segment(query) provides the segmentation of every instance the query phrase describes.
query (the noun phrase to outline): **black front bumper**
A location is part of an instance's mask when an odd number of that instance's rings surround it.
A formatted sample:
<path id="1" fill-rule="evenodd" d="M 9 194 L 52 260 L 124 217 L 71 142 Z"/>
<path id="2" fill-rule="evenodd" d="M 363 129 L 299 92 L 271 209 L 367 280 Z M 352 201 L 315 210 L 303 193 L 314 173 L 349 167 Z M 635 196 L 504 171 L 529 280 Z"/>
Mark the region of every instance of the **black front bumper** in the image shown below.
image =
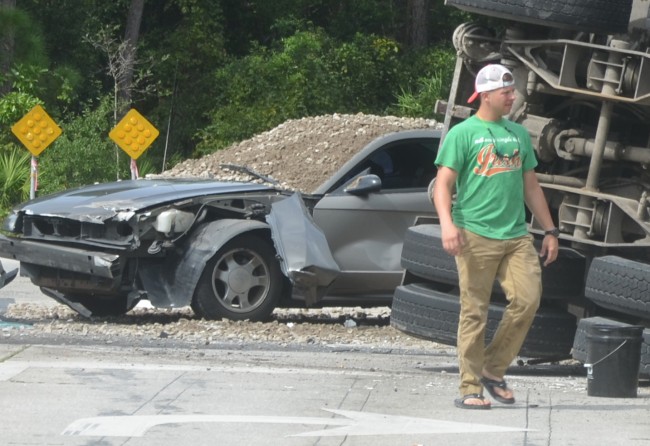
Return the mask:
<path id="1" fill-rule="evenodd" d="M 117 254 L 82 249 L 54 244 L 8 237 L 0 234 L 0 257 L 10 258 L 20 261 L 21 263 L 49 269 L 114 280 L 120 277 L 124 268 L 124 257 Z M 31 277 L 27 270 L 27 275 Z"/>

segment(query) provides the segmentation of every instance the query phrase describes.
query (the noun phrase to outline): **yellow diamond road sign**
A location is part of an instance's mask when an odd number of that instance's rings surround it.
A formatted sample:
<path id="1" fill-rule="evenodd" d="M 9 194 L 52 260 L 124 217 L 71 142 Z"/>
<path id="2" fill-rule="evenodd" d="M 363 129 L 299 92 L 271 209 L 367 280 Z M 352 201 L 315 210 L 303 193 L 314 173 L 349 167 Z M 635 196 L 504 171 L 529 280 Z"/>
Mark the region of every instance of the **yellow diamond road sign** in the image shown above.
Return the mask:
<path id="1" fill-rule="evenodd" d="M 37 105 L 12 127 L 12 131 L 27 149 L 36 157 L 44 150 L 57 138 L 61 135 L 62 131 L 58 126 L 39 104 Z"/>
<path id="2" fill-rule="evenodd" d="M 159 134 L 159 131 L 139 113 L 135 109 L 131 109 L 109 134 L 109 137 L 123 150 L 134 159 L 137 159 L 153 142 Z"/>

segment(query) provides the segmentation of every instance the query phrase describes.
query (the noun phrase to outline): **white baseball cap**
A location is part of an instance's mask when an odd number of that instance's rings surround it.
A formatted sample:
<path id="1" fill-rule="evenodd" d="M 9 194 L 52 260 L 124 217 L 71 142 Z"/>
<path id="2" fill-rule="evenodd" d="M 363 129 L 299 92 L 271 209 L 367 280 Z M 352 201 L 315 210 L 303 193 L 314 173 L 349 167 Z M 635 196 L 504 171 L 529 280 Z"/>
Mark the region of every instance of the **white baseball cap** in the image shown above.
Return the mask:
<path id="1" fill-rule="evenodd" d="M 478 97 L 480 93 L 495 90 L 500 88 L 509 87 L 515 84 L 514 78 L 510 70 L 503 65 L 495 64 L 491 64 L 484 67 L 477 73 L 475 81 L 475 91 L 467 102 L 471 103 Z"/>

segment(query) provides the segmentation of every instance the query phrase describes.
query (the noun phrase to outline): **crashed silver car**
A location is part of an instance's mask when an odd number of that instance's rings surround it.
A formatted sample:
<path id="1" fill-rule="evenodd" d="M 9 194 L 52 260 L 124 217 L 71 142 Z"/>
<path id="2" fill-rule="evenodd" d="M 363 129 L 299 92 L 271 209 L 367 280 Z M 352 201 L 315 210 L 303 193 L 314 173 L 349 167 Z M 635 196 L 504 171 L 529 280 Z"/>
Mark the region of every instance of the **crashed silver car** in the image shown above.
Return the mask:
<path id="1" fill-rule="evenodd" d="M 411 130 L 384 135 L 366 146 L 310 195 L 284 190 L 267 184 L 174 179 L 144 179 L 93 185 L 38 198 L 18 206 L 4 222 L 0 244 L 0 256 L 20 260 L 21 275 L 26 276 L 47 295 L 87 316 L 123 315 L 143 299 L 160 308 L 191 306 L 196 315 L 207 319 L 262 320 L 277 307 L 309 307 L 331 305 L 388 305 L 401 278 L 400 254 L 405 231 L 419 217 L 435 214 L 426 189 L 435 176 L 434 161 L 440 137 L 438 130 Z"/>

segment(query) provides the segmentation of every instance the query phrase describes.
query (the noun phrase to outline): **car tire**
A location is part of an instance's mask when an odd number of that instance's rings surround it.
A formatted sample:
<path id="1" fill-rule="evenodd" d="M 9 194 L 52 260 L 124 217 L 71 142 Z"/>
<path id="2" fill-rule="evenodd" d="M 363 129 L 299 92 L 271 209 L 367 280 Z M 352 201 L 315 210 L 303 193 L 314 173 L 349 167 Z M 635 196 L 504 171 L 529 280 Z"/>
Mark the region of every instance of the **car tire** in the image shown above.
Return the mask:
<path id="1" fill-rule="evenodd" d="M 393 327 L 410 335 L 448 345 L 456 345 L 460 303 L 458 297 L 437 291 L 427 284 L 414 284 L 397 287 L 392 304 L 390 322 Z M 575 317 L 566 312 L 547 307 L 541 307 L 536 314 L 533 324 L 520 351 L 521 356 L 538 358 L 547 357 L 561 357 L 570 354 L 576 329 Z M 497 304 L 489 304 L 486 333 L 486 342 L 492 338 L 503 315 L 506 306 Z"/>
<path id="2" fill-rule="evenodd" d="M 212 320 L 221 319 L 261 321 L 268 318 L 278 303 L 283 285 L 281 269 L 272 245 L 266 240 L 258 236 L 245 234 L 232 239 L 221 248 L 217 252 L 207 263 L 195 290 L 191 305 L 194 312 L 201 317 Z"/>
<path id="3" fill-rule="evenodd" d="M 424 224 L 408 228 L 405 234 L 401 257 L 401 267 L 415 276 L 437 284 L 445 284 L 457 288 L 459 284 L 457 265 L 454 257 L 447 253 L 442 246 L 440 225 Z M 498 282 L 494 281 L 493 294 L 502 298 L 504 294 Z"/>
<path id="4" fill-rule="evenodd" d="M 590 318 L 584 318 L 579 321 L 572 349 L 572 358 L 583 363 L 587 361 L 587 352 L 588 348 L 587 339 L 588 328 L 594 325 L 600 325 L 623 326 L 630 325 L 619 321 L 600 317 L 592 317 Z M 640 361 L 639 376 L 643 378 L 650 378 L 650 328 L 645 328 L 643 334 L 643 340 L 641 346 L 641 354 Z"/>
<path id="5" fill-rule="evenodd" d="M 458 286 L 458 273 L 455 258 L 446 252 L 442 246 L 440 225 L 426 224 L 409 227 L 405 233 L 401 256 L 401 266 L 415 276 L 428 280 Z"/>
<path id="6" fill-rule="evenodd" d="M 454 257 L 445 252 L 442 246 L 440 225 L 424 224 L 408 228 L 405 234 L 401 257 L 401 266 L 414 276 L 433 282 L 458 286 L 458 273 Z M 582 295 L 584 286 L 585 260 L 570 250 L 562 250 L 558 260 L 546 267 L 542 266 L 542 273 L 543 301 L 554 300 L 566 300 L 577 295 Z M 503 291 L 496 280 L 493 286 L 493 295 L 498 296 L 503 296 Z"/>
<path id="7" fill-rule="evenodd" d="M 446 4 L 454 6 L 462 10 L 478 14 L 549 27 L 554 27 L 579 31 L 608 34 L 615 33 L 623 33 L 627 31 L 632 7 L 633 0 L 564 0 L 560 1 L 552 0 L 446 0 Z"/>
<path id="8" fill-rule="evenodd" d="M 615 256 L 595 257 L 590 266 L 585 286 L 585 296 L 598 306 L 617 312 L 637 318 L 650 319 L 650 264 L 643 263 Z"/>

